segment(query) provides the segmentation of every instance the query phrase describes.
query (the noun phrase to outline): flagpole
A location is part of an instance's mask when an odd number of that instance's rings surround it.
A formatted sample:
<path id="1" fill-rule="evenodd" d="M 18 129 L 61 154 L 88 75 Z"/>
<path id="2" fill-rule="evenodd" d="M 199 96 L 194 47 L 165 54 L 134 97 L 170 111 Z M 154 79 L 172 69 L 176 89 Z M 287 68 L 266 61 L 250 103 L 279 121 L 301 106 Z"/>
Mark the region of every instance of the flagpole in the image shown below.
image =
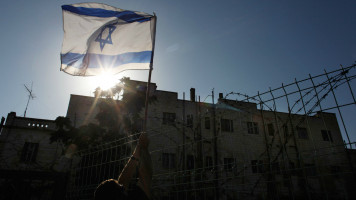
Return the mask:
<path id="1" fill-rule="evenodd" d="M 144 119 L 143 132 L 146 132 L 147 128 L 148 109 L 148 103 L 150 88 L 151 80 L 151 76 L 153 68 L 153 61 L 155 46 L 156 28 L 156 26 L 157 18 L 155 13 L 153 13 L 154 15 L 152 20 L 154 20 L 154 23 L 152 29 L 152 54 L 150 64 L 149 74 L 148 78 L 146 94 L 145 107 L 145 114 Z"/>

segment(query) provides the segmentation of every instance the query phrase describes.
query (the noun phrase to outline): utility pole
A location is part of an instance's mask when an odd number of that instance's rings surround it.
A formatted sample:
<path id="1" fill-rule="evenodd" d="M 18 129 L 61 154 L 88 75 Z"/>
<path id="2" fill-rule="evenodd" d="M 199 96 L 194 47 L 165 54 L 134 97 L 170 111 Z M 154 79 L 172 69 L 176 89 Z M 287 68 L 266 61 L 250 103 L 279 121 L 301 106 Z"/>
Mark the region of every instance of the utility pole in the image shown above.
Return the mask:
<path id="1" fill-rule="evenodd" d="M 182 125 L 183 139 L 182 137 L 183 141 L 182 152 L 183 157 L 182 162 L 182 170 L 185 170 L 185 166 L 186 162 L 185 163 L 186 157 L 185 149 L 186 137 L 185 130 L 186 122 L 185 105 L 185 92 L 183 92 L 183 114 L 182 112 L 183 116 L 183 127 Z"/>
<path id="2" fill-rule="evenodd" d="M 203 147 L 201 122 L 202 118 L 201 117 L 201 108 L 200 95 L 196 104 L 198 108 L 197 119 L 197 124 L 196 133 L 197 131 L 196 138 L 196 144 L 197 160 L 196 169 L 195 183 L 196 189 L 204 188 L 203 187 L 203 175 L 202 177 L 203 171 L 203 156 L 202 147 Z M 204 194 L 205 193 L 201 190 L 198 190 L 198 194 L 201 198 Z"/>
<path id="3" fill-rule="evenodd" d="M 212 105 L 213 123 L 213 140 L 214 148 L 213 146 L 214 152 L 214 165 L 215 179 L 214 183 L 215 187 L 215 200 L 219 200 L 219 185 L 218 162 L 217 140 L 216 123 L 216 113 L 214 99 L 214 88 L 212 91 Z"/>
<path id="4" fill-rule="evenodd" d="M 30 89 L 24 84 L 25 87 L 28 92 L 29 93 L 28 98 L 27 104 L 24 112 L 24 117 L 26 117 L 26 114 L 30 99 L 34 99 L 35 97 L 33 93 L 32 94 L 33 81 L 31 84 L 31 89 Z"/>
<path id="5" fill-rule="evenodd" d="M 200 95 L 199 97 L 198 107 L 197 124 L 197 157 L 197 168 L 201 169 L 202 167 L 203 169 L 203 163 L 202 146 L 202 136 L 201 119 L 202 121 L 201 114 L 201 108 Z"/>

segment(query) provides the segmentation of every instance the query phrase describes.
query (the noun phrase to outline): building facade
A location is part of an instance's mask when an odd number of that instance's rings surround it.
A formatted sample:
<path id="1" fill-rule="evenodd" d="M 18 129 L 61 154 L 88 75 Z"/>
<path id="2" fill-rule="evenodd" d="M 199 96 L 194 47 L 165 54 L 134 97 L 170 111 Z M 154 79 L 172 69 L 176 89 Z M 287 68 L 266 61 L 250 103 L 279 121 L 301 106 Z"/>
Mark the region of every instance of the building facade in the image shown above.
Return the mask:
<path id="1" fill-rule="evenodd" d="M 55 122 L 52 120 L 29 118 L 16 116 L 16 112 L 12 112 L 7 115 L 6 121 L 1 130 L 0 141 L 0 185 L 2 198 L 7 199 L 63 199 L 65 194 L 66 182 L 67 174 L 62 171 L 59 164 L 62 152 L 62 148 L 56 143 L 50 144 L 50 133 L 56 130 Z"/>
<path id="2" fill-rule="evenodd" d="M 221 93 L 217 104 L 202 103 L 196 98 L 195 89 L 191 89 L 189 100 L 178 99 L 178 93 L 158 90 L 154 83 L 150 94 L 156 97 L 157 101 L 149 105 L 148 116 L 147 132 L 151 142 L 150 147 L 154 171 L 153 182 L 153 194 L 156 199 L 306 199 L 352 199 L 354 194 L 353 187 L 355 187 L 354 170 L 350 155 L 344 145 L 335 113 L 319 112 L 310 115 L 306 115 L 278 112 L 271 109 L 258 109 L 255 103 L 236 101 L 225 99 Z M 95 122 L 95 115 L 98 111 L 95 98 L 71 95 L 67 116 L 76 124 L 84 124 L 90 122 Z M 131 81 L 139 86 L 145 87 L 145 82 Z M 117 176 L 118 167 L 114 169 L 113 175 Z M 112 145 L 113 151 L 121 146 Z M 101 166 L 97 162 L 95 166 Z M 92 171 L 86 174 L 96 173 Z M 109 166 L 108 170 L 113 171 Z M 74 175 L 79 176 L 79 172 Z"/>

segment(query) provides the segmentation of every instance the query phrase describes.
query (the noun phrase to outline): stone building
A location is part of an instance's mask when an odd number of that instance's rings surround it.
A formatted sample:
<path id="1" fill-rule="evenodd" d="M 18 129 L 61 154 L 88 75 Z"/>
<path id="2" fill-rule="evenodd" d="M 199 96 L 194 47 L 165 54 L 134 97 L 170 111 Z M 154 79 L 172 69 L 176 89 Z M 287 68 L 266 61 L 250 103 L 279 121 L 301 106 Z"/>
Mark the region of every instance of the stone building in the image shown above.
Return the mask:
<path id="1" fill-rule="evenodd" d="M 221 93 L 217 104 L 200 103 L 195 94 L 195 89 L 191 88 L 189 100 L 178 99 L 178 93 L 158 90 L 156 84 L 152 83 L 150 95 L 156 96 L 157 101 L 149 105 L 147 131 L 151 142 L 150 150 L 154 167 L 153 188 L 154 196 L 158 199 L 286 199 L 318 198 L 333 199 L 352 199 L 353 191 L 355 184 L 353 165 L 345 148 L 336 116 L 334 113 L 318 112 L 312 115 L 303 115 L 279 112 L 272 110 L 258 109 L 257 104 L 253 103 L 224 99 Z M 95 122 L 95 114 L 97 110 L 94 97 L 71 95 L 67 115 L 77 126 L 91 122 Z M 144 88 L 146 83 L 142 82 L 130 81 Z"/>
<path id="2" fill-rule="evenodd" d="M 16 112 L 10 112 L 7 117 L 5 124 L 2 124 L 0 139 L 0 182 L 1 198 L 6 199 L 64 199 L 67 173 L 58 172 L 58 163 L 62 154 L 60 146 L 56 143 L 50 144 L 50 133 L 57 128 L 53 120 L 30 118 L 16 116 Z"/>

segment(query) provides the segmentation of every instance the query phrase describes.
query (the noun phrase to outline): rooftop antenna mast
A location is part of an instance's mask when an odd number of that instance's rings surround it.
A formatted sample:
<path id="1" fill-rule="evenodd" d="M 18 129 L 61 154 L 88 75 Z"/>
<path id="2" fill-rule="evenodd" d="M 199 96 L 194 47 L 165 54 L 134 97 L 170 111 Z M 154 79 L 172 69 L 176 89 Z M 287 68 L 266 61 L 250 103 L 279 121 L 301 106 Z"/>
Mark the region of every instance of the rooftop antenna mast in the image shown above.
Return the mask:
<path id="1" fill-rule="evenodd" d="M 26 106 L 24 113 L 24 117 L 26 117 L 26 114 L 30 99 L 34 99 L 35 97 L 36 96 L 32 93 L 33 81 L 31 84 L 31 89 L 29 89 L 24 83 L 24 86 L 29 94 L 28 97 L 27 105 Z"/>

